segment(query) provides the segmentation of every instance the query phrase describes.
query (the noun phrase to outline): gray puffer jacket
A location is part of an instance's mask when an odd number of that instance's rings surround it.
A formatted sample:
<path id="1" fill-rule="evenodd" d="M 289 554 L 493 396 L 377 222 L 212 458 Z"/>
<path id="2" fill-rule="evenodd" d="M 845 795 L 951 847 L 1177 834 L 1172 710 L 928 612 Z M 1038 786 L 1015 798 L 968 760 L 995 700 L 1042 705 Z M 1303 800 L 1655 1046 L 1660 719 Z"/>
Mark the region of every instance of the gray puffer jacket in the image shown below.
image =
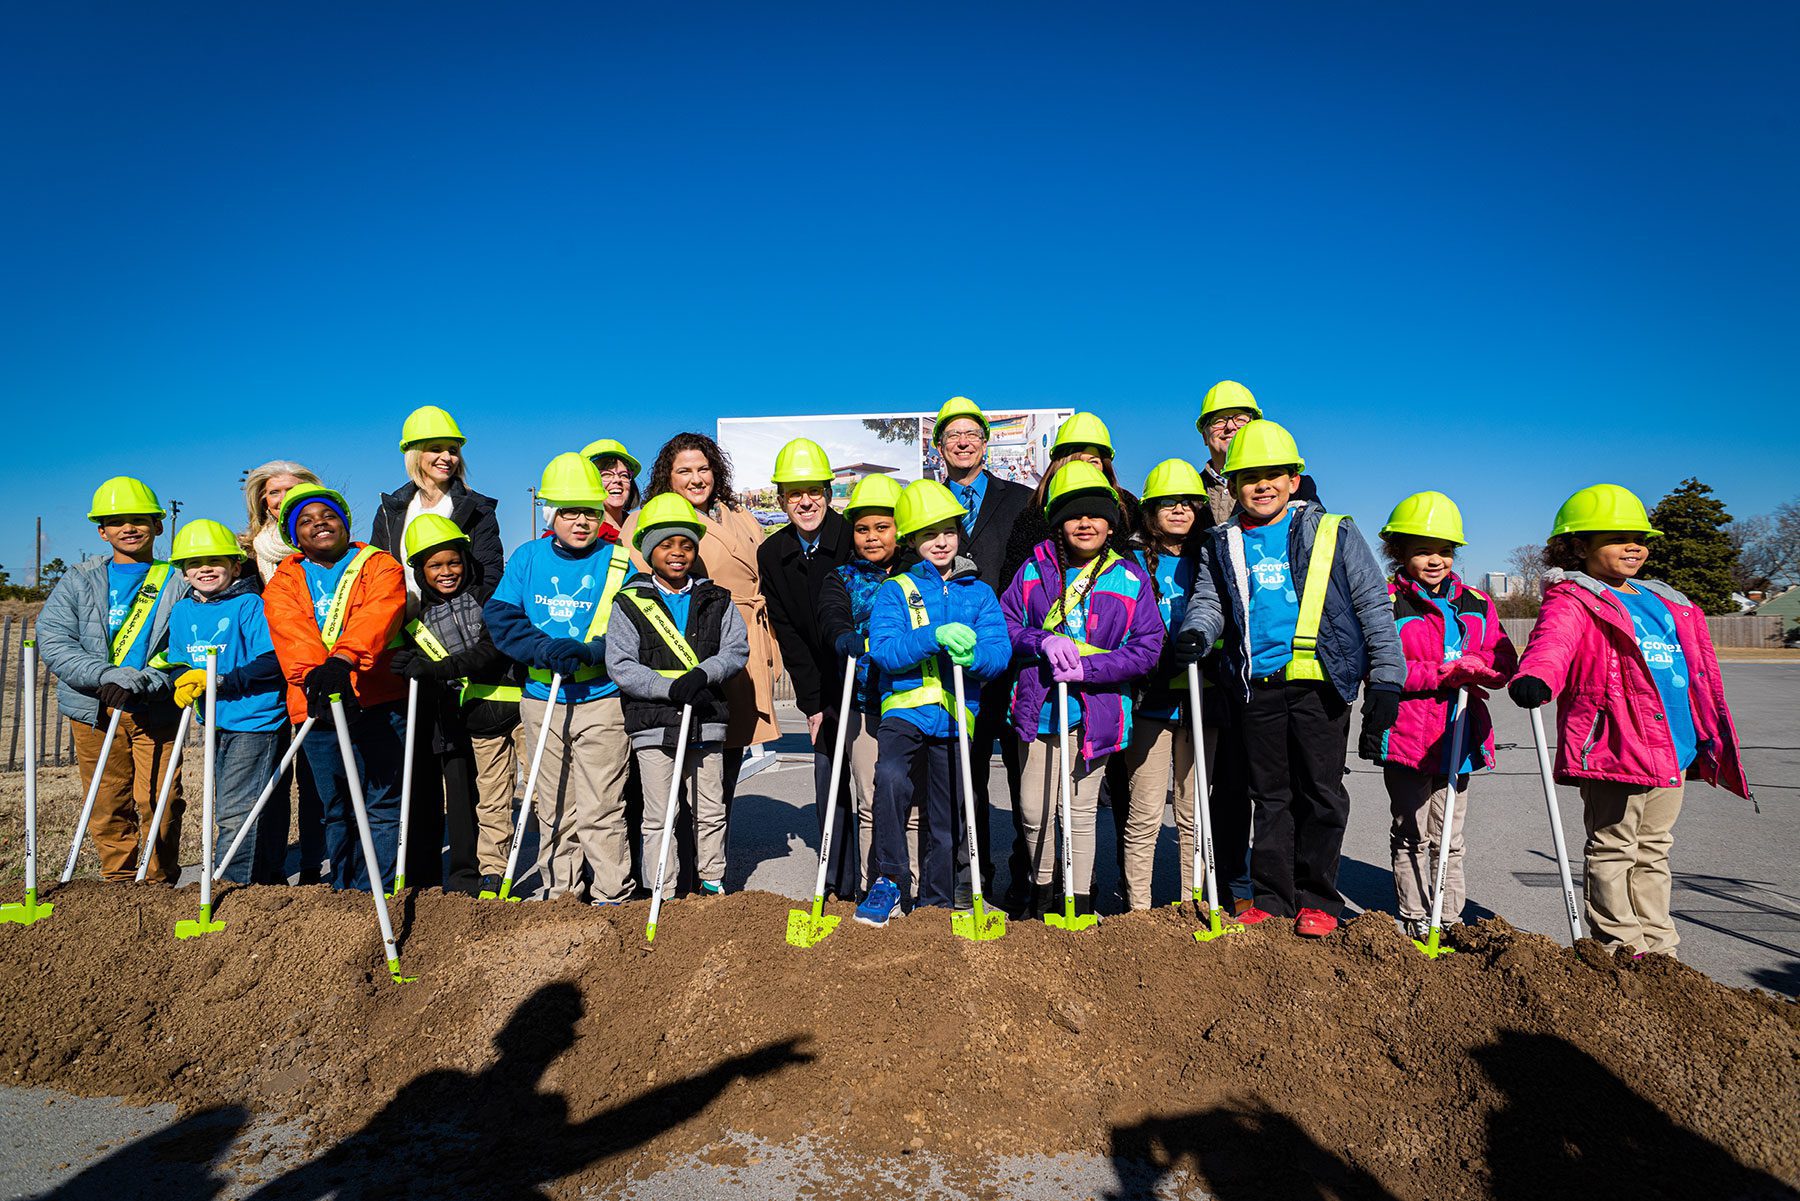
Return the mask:
<path id="1" fill-rule="evenodd" d="M 64 574 L 47 600 L 37 623 L 37 642 L 42 661 L 57 678 L 58 707 L 63 714 L 88 725 L 99 725 L 100 710 L 97 695 L 100 684 L 110 682 L 127 688 L 142 680 L 145 702 L 133 716 L 151 728 L 174 724 L 176 716 L 170 675 L 156 670 L 143 671 L 111 665 L 107 619 L 109 604 L 106 556 L 81 563 Z M 169 617 L 175 601 L 188 594 L 189 586 L 179 572 L 173 570 L 157 601 L 148 630 L 141 637 L 147 639 L 146 663 L 166 647 Z"/>

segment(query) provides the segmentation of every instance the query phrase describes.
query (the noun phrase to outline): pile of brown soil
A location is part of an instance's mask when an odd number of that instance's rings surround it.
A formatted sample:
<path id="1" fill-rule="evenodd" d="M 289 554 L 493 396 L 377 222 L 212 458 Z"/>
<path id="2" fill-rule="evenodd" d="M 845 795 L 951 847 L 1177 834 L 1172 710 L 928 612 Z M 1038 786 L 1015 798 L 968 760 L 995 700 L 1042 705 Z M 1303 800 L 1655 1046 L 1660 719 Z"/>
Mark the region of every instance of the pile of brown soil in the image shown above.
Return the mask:
<path id="1" fill-rule="evenodd" d="M 667 905 L 655 945 L 643 943 L 644 904 L 598 910 L 565 903 L 502 904 L 416 893 L 396 906 L 410 986 L 385 977 L 369 897 L 314 888 L 246 888 L 222 894 L 223 933 L 178 943 L 171 927 L 194 911 L 195 892 L 79 883 L 55 893 L 56 915 L 29 929 L 0 930 L 0 1064 L 10 1082 L 198 1106 L 228 1102 L 307 1121 L 334 1150 L 271 1195 L 397 1170 L 423 1195 L 606 1191 L 679 1155 L 700 1152 L 729 1173 L 744 1154 L 728 1132 L 822 1148 L 857 1195 L 913 1195 L 920 1181 L 858 1172 L 927 1151 L 941 1183 L 979 1195 L 991 1157 L 1083 1150 L 1114 1155 L 1145 1181 L 1180 1168 L 1217 1197 L 1785 1196 L 1800 1174 L 1800 1017 L 1793 1002 L 1724 987 L 1670 959 L 1616 960 L 1586 942 L 1574 953 L 1493 920 L 1460 933 L 1460 954 L 1427 962 L 1380 916 L 1359 917 L 1330 939 L 1308 944 L 1274 923 L 1203 947 L 1189 938 L 1193 916 L 1171 910 L 1115 918 L 1079 935 L 1016 922 L 1001 943 L 957 941 L 945 913 L 916 913 L 879 932 L 849 922 L 811 951 L 785 945 L 786 899 L 760 892 Z"/>

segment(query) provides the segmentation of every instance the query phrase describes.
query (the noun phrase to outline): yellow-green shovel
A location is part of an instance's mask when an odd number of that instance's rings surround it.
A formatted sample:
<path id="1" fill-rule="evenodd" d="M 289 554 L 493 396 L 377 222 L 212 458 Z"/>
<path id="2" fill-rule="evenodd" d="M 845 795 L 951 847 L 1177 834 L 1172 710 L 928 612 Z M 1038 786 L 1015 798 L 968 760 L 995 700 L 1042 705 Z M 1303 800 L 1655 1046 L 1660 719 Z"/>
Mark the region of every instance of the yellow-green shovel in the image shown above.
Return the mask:
<path id="1" fill-rule="evenodd" d="M 1065 907 L 1062 913 L 1046 913 L 1043 920 L 1048 927 L 1077 931 L 1097 925 L 1099 918 L 1093 914 L 1076 914 L 1073 851 L 1072 818 L 1073 767 L 1070 748 L 1070 726 L 1068 712 L 1068 684 L 1059 680 L 1057 702 L 1060 720 L 1059 762 L 1061 770 L 1060 820 L 1061 828 L 1062 872 L 1065 885 Z"/>
<path id="2" fill-rule="evenodd" d="M 1416 949 L 1431 959 L 1454 953 L 1454 949 L 1440 944 L 1448 861 L 1453 839 L 1458 773 L 1461 763 L 1466 722 L 1467 688 L 1458 688 L 1452 713 L 1445 802 L 1440 833 L 1440 843 L 1432 910 L 1427 940 L 1412 940 Z"/>
<path id="3" fill-rule="evenodd" d="M 807 949 L 816 945 L 832 933 L 839 923 L 839 916 L 823 914 L 824 893 L 845 752 L 847 732 L 854 715 L 851 711 L 857 658 L 847 657 L 838 715 L 828 796 L 820 841 L 820 857 L 810 911 L 806 909 L 789 909 L 785 941 L 790 945 Z"/>
<path id="4" fill-rule="evenodd" d="M 981 890 L 981 865 L 977 811 L 974 798 L 969 732 L 970 722 L 967 716 L 963 667 L 952 663 L 956 709 L 952 717 L 958 731 L 962 788 L 964 799 L 972 899 L 971 911 L 953 913 L 952 926 L 954 935 L 974 941 L 996 940 L 1004 936 L 1006 915 L 1003 911 L 986 908 Z"/>

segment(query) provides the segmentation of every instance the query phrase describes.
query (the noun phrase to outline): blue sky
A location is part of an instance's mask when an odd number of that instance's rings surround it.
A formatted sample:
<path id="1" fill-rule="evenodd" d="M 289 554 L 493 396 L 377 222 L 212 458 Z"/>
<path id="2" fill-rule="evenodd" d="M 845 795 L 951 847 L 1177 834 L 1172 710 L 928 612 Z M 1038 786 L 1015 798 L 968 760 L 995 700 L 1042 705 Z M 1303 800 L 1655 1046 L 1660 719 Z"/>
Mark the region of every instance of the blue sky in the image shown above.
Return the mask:
<path id="1" fill-rule="evenodd" d="M 13 5 L 0 33 L 0 216 L 7 230 L 0 304 L 1 560 L 18 580 L 29 570 L 32 517 L 43 516 L 51 556 L 99 549 L 83 516 L 93 484 L 115 472 L 140 473 L 185 510 L 242 525 L 239 472 L 272 456 L 301 459 L 347 490 L 363 534 L 378 489 L 402 483 L 397 426 L 415 404 L 445 404 L 469 432 L 473 485 L 498 497 L 509 544 L 527 535 L 526 492 L 552 454 L 612 435 L 647 459 L 666 435 L 729 415 L 919 410 L 958 392 L 998 407 L 1075 406 L 1107 418 L 1129 483 L 1167 454 L 1203 455 L 1191 418 L 1211 381 L 1240 379 L 1296 434 L 1329 504 L 1374 529 L 1400 496 L 1430 486 L 1460 501 L 1472 537 L 1464 568 L 1497 569 L 1511 546 L 1540 539 L 1558 502 L 1578 485 L 1612 479 L 1654 498 L 1695 473 L 1744 516 L 1800 493 L 1793 363 L 1800 313 L 1794 5 L 738 5 L 191 5 Z"/>

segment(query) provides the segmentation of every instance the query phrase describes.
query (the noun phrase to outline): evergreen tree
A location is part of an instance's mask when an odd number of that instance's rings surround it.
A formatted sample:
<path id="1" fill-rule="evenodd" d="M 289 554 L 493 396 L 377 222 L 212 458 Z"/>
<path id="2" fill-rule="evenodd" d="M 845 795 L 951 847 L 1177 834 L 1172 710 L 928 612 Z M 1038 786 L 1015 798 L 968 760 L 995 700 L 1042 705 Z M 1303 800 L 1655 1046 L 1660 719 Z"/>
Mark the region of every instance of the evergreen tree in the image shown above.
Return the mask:
<path id="1" fill-rule="evenodd" d="M 1691 476 L 1660 500 L 1650 514 L 1652 523 L 1664 536 L 1650 542 L 1651 560 L 1645 574 L 1678 589 L 1707 614 L 1735 613 L 1738 609 L 1730 599 L 1739 550 L 1727 532 L 1732 520 L 1722 501 L 1712 497 L 1712 489 Z"/>

